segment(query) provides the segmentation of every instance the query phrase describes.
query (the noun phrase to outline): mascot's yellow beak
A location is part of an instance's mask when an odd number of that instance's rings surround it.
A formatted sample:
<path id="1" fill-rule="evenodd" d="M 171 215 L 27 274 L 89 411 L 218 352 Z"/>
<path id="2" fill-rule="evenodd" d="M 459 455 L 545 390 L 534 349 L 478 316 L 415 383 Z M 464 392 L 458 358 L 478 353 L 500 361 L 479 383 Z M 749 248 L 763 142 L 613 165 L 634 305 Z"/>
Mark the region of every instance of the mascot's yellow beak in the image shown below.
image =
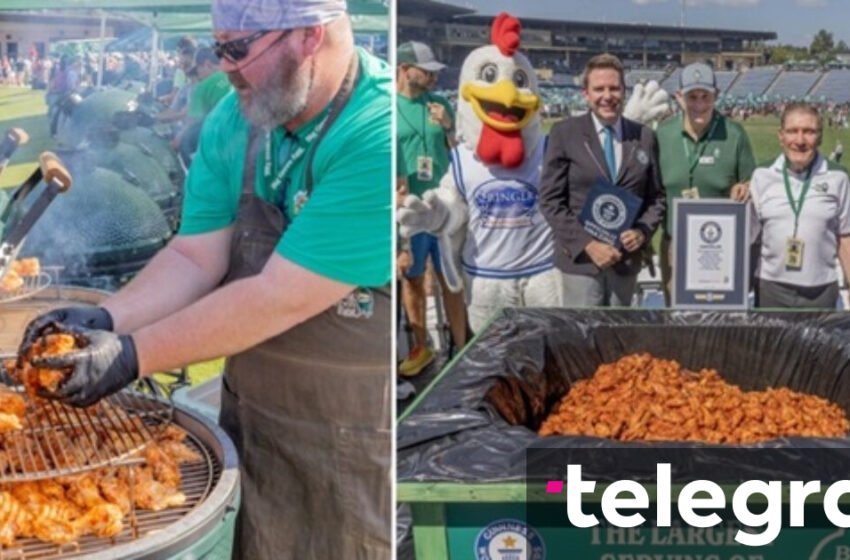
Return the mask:
<path id="1" fill-rule="evenodd" d="M 522 93 L 510 80 L 502 80 L 492 85 L 482 85 L 470 82 L 464 83 L 461 89 L 461 94 L 464 100 L 469 103 L 477 117 L 483 122 L 495 130 L 503 132 L 517 131 L 525 127 L 539 109 L 540 103 L 540 97 L 532 93 Z"/>

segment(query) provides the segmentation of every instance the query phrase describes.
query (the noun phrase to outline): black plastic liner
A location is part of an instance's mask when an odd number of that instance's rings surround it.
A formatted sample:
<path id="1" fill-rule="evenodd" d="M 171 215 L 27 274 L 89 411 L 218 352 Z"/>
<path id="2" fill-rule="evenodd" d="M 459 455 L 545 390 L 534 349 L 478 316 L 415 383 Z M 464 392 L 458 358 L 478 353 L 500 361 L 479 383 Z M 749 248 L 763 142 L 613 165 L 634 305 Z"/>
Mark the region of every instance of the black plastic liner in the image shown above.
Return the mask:
<path id="1" fill-rule="evenodd" d="M 487 482 L 525 479 L 527 450 L 536 448 L 585 450 L 604 448 L 679 449 L 688 454 L 692 463 L 699 463 L 701 471 L 715 472 L 730 456 L 707 451 L 718 446 L 687 442 L 650 444 L 621 442 L 595 437 L 537 436 L 536 430 L 575 381 L 592 376 L 598 366 L 632 353 L 647 352 L 656 357 L 676 360 L 689 369 L 715 368 L 726 381 L 750 391 L 780 386 L 825 397 L 850 412 L 850 314 L 835 312 L 715 312 L 632 310 L 509 309 L 504 311 L 433 386 L 398 427 L 398 481 L 442 481 Z M 834 450 L 850 448 L 850 438 L 799 438 L 773 440 L 744 448 L 817 449 Z"/>

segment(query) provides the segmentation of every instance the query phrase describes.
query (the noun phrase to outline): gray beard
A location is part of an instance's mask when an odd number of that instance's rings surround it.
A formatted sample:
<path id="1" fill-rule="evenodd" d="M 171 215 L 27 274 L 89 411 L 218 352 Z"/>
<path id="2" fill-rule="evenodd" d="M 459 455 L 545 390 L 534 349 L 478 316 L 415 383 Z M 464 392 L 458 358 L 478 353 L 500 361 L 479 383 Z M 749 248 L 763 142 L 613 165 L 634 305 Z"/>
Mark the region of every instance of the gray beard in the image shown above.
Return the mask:
<path id="1" fill-rule="evenodd" d="M 266 83 L 254 90 L 252 98 L 246 102 L 241 102 L 242 107 L 245 117 L 255 126 L 267 129 L 272 129 L 278 126 L 283 125 L 293 120 L 305 110 L 313 82 L 314 63 L 311 63 L 309 71 L 300 73 L 296 70 L 270 76 Z"/>

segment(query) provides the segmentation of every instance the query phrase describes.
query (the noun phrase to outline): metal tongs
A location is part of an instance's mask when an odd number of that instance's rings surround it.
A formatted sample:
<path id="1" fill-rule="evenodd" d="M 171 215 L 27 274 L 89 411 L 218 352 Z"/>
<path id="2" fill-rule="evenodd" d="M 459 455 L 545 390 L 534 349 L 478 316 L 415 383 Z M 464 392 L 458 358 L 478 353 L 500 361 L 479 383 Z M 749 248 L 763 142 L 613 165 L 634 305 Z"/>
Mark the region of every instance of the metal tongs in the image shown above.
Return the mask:
<path id="1" fill-rule="evenodd" d="M 12 128 L 7 130 L 0 144 L 0 175 L 4 171 L 12 156 L 19 146 L 27 143 L 29 139 L 28 135 L 23 129 L 17 128 Z"/>
<path id="2" fill-rule="evenodd" d="M 71 175 L 57 156 L 50 152 L 44 152 L 39 156 L 39 168 L 31 174 L 27 180 L 14 191 L 8 204 L 0 216 L 0 223 L 4 229 L 0 235 L 0 282 L 6 276 L 24 241 L 26 236 L 36 222 L 40 218 L 57 194 L 67 191 L 72 185 Z M 24 203 L 33 197 L 28 196 L 43 182 L 45 187 L 26 209 Z"/>

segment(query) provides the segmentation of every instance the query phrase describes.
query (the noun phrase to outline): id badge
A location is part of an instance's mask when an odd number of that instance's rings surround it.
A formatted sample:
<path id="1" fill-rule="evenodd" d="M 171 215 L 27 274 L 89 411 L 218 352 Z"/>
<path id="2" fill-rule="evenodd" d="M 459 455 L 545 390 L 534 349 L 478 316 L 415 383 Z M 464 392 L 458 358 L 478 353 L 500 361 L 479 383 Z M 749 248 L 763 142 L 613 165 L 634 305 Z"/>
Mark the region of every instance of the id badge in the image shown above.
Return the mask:
<path id="1" fill-rule="evenodd" d="M 708 155 L 710 156 L 701 156 L 699 159 L 699 165 L 707 166 L 711 166 L 715 164 L 715 158 L 716 157 Z"/>
<path id="2" fill-rule="evenodd" d="M 433 177 L 433 159 L 429 156 L 417 156 L 417 179 L 421 181 L 430 181 Z"/>
<path id="3" fill-rule="evenodd" d="M 786 240 L 785 262 L 786 268 L 792 270 L 801 270 L 803 263 L 804 242 L 800 239 L 791 237 Z"/>
<path id="4" fill-rule="evenodd" d="M 682 197 L 686 199 L 700 199 L 698 187 L 694 186 L 688 189 L 684 189 L 682 192 Z"/>

